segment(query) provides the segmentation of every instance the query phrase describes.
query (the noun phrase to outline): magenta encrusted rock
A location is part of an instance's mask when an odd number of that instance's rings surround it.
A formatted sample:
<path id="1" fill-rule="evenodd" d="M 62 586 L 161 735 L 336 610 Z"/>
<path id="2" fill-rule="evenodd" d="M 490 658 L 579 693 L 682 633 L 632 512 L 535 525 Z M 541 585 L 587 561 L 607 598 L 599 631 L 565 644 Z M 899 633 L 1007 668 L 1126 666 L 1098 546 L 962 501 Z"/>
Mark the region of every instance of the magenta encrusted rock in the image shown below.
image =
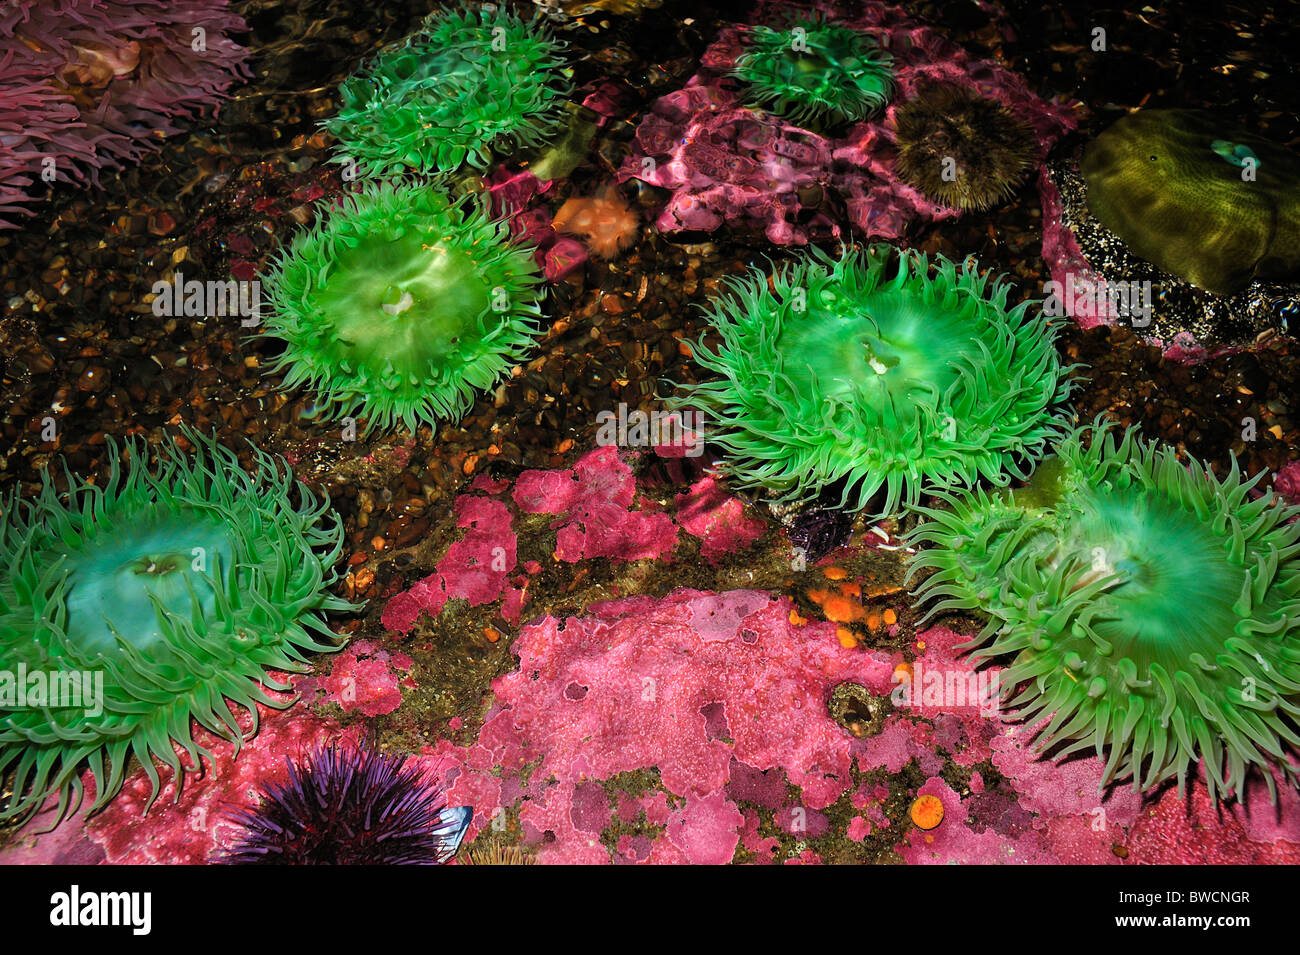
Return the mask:
<path id="1" fill-rule="evenodd" d="M 712 231 L 725 225 L 761 230 L 768 240 L 779 245 L 801 245 L 815 239 L 853 234 L 865 238 L 899 239 L 913 222 L 938 222 L 958 217 L 961 212 L 936 204 L 899 178 L 894 168 L 894 118 L 899 104 L 913 97 L 920 86 L 937 83 L 951 84 L 996 100 L 1032 128 L 1041 162 L 1058 138 L 1077 124 L 1069 104 L 1039 98 L 1021 76 L 991 61 L 976 59 L 937 30 L 911 19 L 899 7 L 867 2 L 856 16 L 845 16 L 831 4 L 818 4 L 817 11 L 874 38 L 892 56 L 896 94 L 883 115 L 850 126 L 838 136 L 823 136 L 744 105 L 743 89 L 727 75 L 744 49 L 749 25 L 725 27 L 703 56 L 701 68 L 684 87 L 657 100 L 638 127 L 633 150 L 620 169 L 619 180 L 638 179 L 673 192 L 653 222 L 661 232 Z M 754 13 L 754 23 L 779 22 L 787 5 L 765 3 Z M 833 211 L 841 203 L 846 217 Z"/>

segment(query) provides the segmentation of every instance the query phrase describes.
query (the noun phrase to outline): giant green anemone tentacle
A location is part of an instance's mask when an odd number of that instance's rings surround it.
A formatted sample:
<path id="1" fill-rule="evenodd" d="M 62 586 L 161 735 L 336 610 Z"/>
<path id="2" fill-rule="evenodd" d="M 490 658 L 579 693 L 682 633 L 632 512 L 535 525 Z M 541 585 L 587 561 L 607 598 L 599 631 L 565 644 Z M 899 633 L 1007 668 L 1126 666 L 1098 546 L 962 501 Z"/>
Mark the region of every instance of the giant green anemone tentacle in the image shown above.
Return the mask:
<path id="1" fill-rule="evenodd" d="M 891 57 L 869 35 L 818 18 L 804 18 L 784 30 L 756 25 L 750 33 L 747 48 L 737 59 L 732 75 L 748 84 L 749 101 L 769 107 L 792 122 L 857 122 L 883 109 L 894 92 Z"/>
<path id="2" fill-rule="evenodd" d="M 363 175 L 380 177 L 412 173 L 453 172 L 465 164 L 486 171 L 495 153 L 507 148 L 524 149 L 544 144 L 563 122 L 563 106 L 572 86 L 561 55 L 565 45 L 552 37 L 536 16 L 529 22 L 503 8 L 486 5 L 432 13 L 420 31 L 380 53 L 340 86 L 340 112 L 322 124 L 339 140 L 334 162 L 356 162 Z"/>
<path id="3" fill-rule="evenodd" d="M 476 394 L 489 389 L 534 345 L 542 291 L 538 268 L 529 250 L 511 243 L 505 223 L 493 221 L 469 199 L 453 204 L 434 185 L 378 183 L 349 196 L 322 221 L 297 236 L 290 248 L 279 255 L 265 281 L 270 307 L 265 332 L 285 340 L 286 350 L 268 372 L 283 372 L 286 389 L 305 384 L 317 391 L 327 412 L 340 417 L 361 410 L 367 417 L 366 429 L 391 427 L 400 421 L 413 431 L 422 422 L 434 425 L 441 419 L 456 419 L 471 406 Z"/>
<path id="4" fill-rule="evenodd" d="M 696 361 L 720 378 L 688 387 L 674 404 L 699 408 L 705 415 L 708 439 L 725 451 L 727 474 L 740 486 L 766 488 L 782 501 L 812 501 L 825 489 L 839 485 L 842 506 L 860 509 L 883 490 L 885 513 L 894 512 L 901 501 L 915 502 L 923 489 L 943 489 L 985 479 L 1003 485 L 1026 469 L 1061 431 L 1051 406 L 1071 390 L 1054 346 L 1055 330 L 1029 302 L 1008 308 L 1009 285 L 979 273 L 972 259 L 960 266 L 939 255 L 932 270 L 926 256 L 879 245 L 835 259 L 815 249 L 769 279 L 761 271 L 727 281 L 732 296 L 712 303 L 705 312 L 722 343 L 714 350 L 701 341 L 693 350 Z"/>
<path id="5" fill-rule="evenodd" d="M 1240 791 L 1248 768 L 1277 769 L 1295 783 L 1298 764 L 1283 749 L 1300 743 L 1300 524 L 1288 522 L 1300 513 L 1265 496 L 1251 501 L 1250 492 L 1263 475 L 1244 482 L 1236 466 L 1221 480 L 1195 459 L 1183 465 L 1172 450 L 1097 426 L 1072 432 L 1024 489 L 942 495 L 943 508 L 917 508 L 926 518 L 910 541 L 933 545 L 916 556 L 910 573 L 934 569 L 917 590 L 918 600 L 935 602 L 930 615 L 950 609 L 978 609 L 991 620 L 971 645 L 978 661 L 1011 656 L 1003 681 L 1020 716 L 1030 721 L 1051 717 L 1036 738 L 1042 748 L 1068 743 L 1064 753 L 1087 747 L 1106 759 L 1104 781 L 1131 778 L 1135 789 L 1148 789 L 1176 776 L 1181 787 L 1198 758 L 1205 761 L 1210 796 Z"/>
<path id="6" fill-rule="evenodd" d="M 101 486 L 67 475 L 68 489 L 59 493 L 47 474 L 37 497 L 23 501 L 14 490 L 4 499 L 0 524 L 0 670 L 12 682 L 21 671 L 51 688 L 44 702 L 0 678 L 0 775 L 9 774 L 9 798 L 0 819 L 25 818 L 57 792 L 59 819 L 81 802 L 81 773 L 89 767 L 95 782 L 94 812 L 118 794 L 131 755 L 140 760 L 157 796 L 160 786 L 155 759 L 171 768 L 178 796 L 185 771 L 197 771 L 210 753 L 195 742 L 191 720 L 236 745 L 256 731 L 256 703 L 281 708 L 290 705 L 264 693 L 292 689 L 269 678 L 267 671 L 305 672 L 307 652 L 336 651 L 342 643 L 320 616 L 356 607 L 330 594 L 344 533 L 328 504 L 294 479 L 283 461 L 253 449 L 254 471 L 246 474 L 234 453 L 192 430 L 183 432 L 194 452 L 188 455 L 169 437 L 158 447 L 156 468 L 146 468 L 147 448 L 128 440 L 126 470 L 110 438 L 110 474 Z M 229 705 L 249 711 L 254 727 L 245 735 Z"/>

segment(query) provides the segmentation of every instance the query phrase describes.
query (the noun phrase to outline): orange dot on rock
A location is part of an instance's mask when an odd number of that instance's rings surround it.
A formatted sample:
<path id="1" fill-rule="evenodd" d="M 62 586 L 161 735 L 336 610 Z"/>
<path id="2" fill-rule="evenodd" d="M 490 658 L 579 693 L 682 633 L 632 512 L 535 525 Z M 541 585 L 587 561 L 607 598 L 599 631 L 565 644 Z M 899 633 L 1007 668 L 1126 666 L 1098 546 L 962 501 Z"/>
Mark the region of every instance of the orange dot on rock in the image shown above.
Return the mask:
<path id="1" fill-rule="evenodd" d="M 855 648 L 858 644 L 858 638 L 848 629 L 840 626 L 837 630 L 837 636 L 842 647 L 850 649 Z"/>
<path id="2" fill-rule="evenodd" d="M 938 797 L 931 795 L 924 795 L 917 798 L 911 805 L 909 814 L 912 821 L 917 827 L 923 830 L 931 830 L 939 826 L 943 820 L 944 814 L 943 804 Z"/>
<path id="3" fill-rule="evenodd" d="M 789 621 L 792 625 L 799 626 L 804 626 L 808 622 L 807 618 L 801 616 L 796 609 L 792 608 L 789 614 Z"/>
<path id="4" fill-rule="evenodd" d="M 855 607 L 852 601 L 844 597 L 836 595 L 829 595 L 823 604 L 823 609 L 828 619 L 838 623 L 845 623 L 852 622 L 855 618 Z"/>
<path id="5" fill-rule="evenodd" d="M 884 623 L 887 625 L 894 625 L 897 621 L 897 613 L 891 608 L 889 608 L 884 611 L 883 616 Z"/>
<path id="6" fill-rule="evenodd" d="M 849 574 L 846 570 L 837 566 L 828 566 L 823 569 L 823 574 L 827 579 L 836 581 L 845 579 Z"/>

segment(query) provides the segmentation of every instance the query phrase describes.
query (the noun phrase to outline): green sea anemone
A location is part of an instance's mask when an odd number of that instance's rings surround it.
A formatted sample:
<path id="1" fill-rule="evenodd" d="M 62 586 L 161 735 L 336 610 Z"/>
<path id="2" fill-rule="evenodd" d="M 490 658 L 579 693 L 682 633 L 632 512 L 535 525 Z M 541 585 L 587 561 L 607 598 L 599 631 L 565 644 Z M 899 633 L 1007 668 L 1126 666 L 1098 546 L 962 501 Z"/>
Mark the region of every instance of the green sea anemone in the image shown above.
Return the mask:
<path id="1" fill-rule="evenodd" d="M 1136 255 L 1201 288 L 1220 295 L 1234 294 L 1256 279 L 1284 279 L 1300 274 L 1300 159 L 1282 147 L 1195 110 L 1143 110 L 1121 118 L 1087 145 L 1079 167 L 1087 186 L 1087 209 Z"/>
<path id="2" fill-rule="evenodd" d="M 419 423 L 458 418 L 472 403 L 476 392 L 488 389 L 534 345 L 542 291 L 538 269 L 529 250 L 511 243 L 505 223 L 492 221 L 473 198 L 454 204 L 433 185 L 371 182 L 302 234 L 277 259 L 265 281 L 270 311 L 265 330 L 288 344 L 270 372 L 284 371 L 286 389 L 305 383 L 317 390 L 326 411 L 345 416 L 359 409 L 367 415 L 367 427 L 389 428 L 399 420 L 413 431 Z"/>
<path id="3" fill-rule="evenodd" d="M 322 125 L 340 141 L 334 162 L 354 162 L 368 175 L 380 177 L 404 173 L 453 172 L 466 163 L 478 170 L 487 169 L 495 152 L 541 145 L 564 122 L 563 107 L 572 86 L 561 55 L 564 47 L 538 20 L 539 14 L 527 22 L 504 8 L 486 5 L 431 14 L 418 32 L 375 56 L 340 86 L 340 112 Z"/>
<path id="4" fill-rule="evenodd" d="M 1267 497 L 1249 499 L 1261 476 L 1243 482 L 1234 458 L 1230 473 L 1220 480 L 1195 459 L 1183 465 L 1173 450 L 1097 426 L 1072 432 L 1022 490 L 938 495 L 949 509 L 917 508 L 928 519 L 913 532 L 912 541 L 935 545 L 916 556 L 911 570 L 936 569 L 916 591 L 920 600 L 938 599 L 930 613 L 968 609 L 989 615 L 989 623 L 972 643 L 976 662 L 1014 654 L 1001 680 L 1011 707 L 1030 723 L 1051 716 L 1035 740 L 1044 751 L 1068 740 L 1059 757 L 1090 748 L 1106 759 L 1102 785 L 1131 776 L 1135 788 L 1146 790 L 1176 776 L 1181 787 L 1198 758 L 1204 760 L 1211 797 L 1241 788 L 1248 767 L 1277 767 L 1294 782 L 1298 773 L 1283 747 L 1300 745 L 1300 524 L 1287 523 L 1300 513 Z"/>
<path id="5" fill-rule="evenodd" d="M 751 30 L 747 50 L 738 57 L 731 74 L 749 85 L 748 96 L 752 103 L 767 106 L 794 123 L 821 122 L 833 123 L 861 121 L 886 106 L 893 92 L 892 58 L 867 34 L 816 18 L 804 18 L 785 30 L 758 25 Z"/>
<path id="6" fill-rule="evenodd" d="M 254 473 L 245 473 L 233 452 L 188 429 L 191 456 L 169 437 L 158 447 L 156 468 L 148 470 L 144 445 L 128 440 L 125 470 L 115 444 L 110 444 L 111 473 L 102 485 L 67 476 L 68 490 L 59 493 L 47 473 L 36 497 L 20 501 L 16 489 L 5 498 L 0 522 L 0 775 L 8 774 L 10 796 L 0 819 L 25 818 L 55 792 L 60 796 L 58 819 L 82 802 L 81 771 L 88 767 L 95 781 L 94 812 L 119 792 L 130 757 L 137 757 L 153 784 L 153 800 L 160 785 L 155 759 L 171 768 L 178 795 L 185 771 L 199 771 L 209 752 L 194 741 L 191 720 L 238 746 L 244 736 L 229 704 L 247 709 L 256 724 L 256 703 L 285 707 L 262 689 L 291 690 L 271 679 L 266 671 L 305 672 L 304 651 L 334 651 L 341 643 L 319 615 L 355 608 L 329 593 L 343 544 L 343 529 L 326 502 L 295 481 L 283 461 L 253 449 Z M 184 768 L 174 746 L 186 753 Z"/>
<path id="7" fill-rule="evenodd" d="M 761 272 L 727 280 L 732 294 L 705 310 L 722 344 L 714 352 L 702 341 L 694 347 L 695 360 L 722 378 L 692 386 L 674 404 L 696 406 L 706 414 L 709 439 L 726 451 L 728 472 L 739 485 L 772 490 L 780 502 L 807 502 L 832 488 L 841 495 L 839 506 L 861 509 L 883 488 L 886 514 L 928 488 L 944 488 L 985 478 L 1003 486 L 1044 451 L 1061 430 L 1050 406 L 1068 394 L 1070 386 L 1055 349 L 1055 329 L 1029 301 L 1008 309 L 1009 285 L 979 273 L 972 258 L 960 265 L 937 255 L 932 271 L 925 255 L 881 244 L 833 258 L 815 248 L 769 279 Z"/>
<path id="8" fill-rule="evenodd" d="M 961 210 L 984 210 L 1006 201 L 1026 177 L 1037 156 L 1037 143 L 1033 129 L 1002 104 L 971 91 L 949 84 L 925 86 L 915 97 L 898 107 L 895 116 L 898 154 L 897 170 L 900 177 L 933 201 Z"/>

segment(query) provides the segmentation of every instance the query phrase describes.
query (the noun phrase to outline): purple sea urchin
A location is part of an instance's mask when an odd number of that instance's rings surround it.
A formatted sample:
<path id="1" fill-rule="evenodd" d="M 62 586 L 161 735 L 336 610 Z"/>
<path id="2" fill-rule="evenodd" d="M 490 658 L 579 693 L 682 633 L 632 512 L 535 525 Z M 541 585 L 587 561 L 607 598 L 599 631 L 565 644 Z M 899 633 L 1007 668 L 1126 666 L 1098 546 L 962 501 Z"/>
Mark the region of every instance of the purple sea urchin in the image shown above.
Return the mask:
<path id="1" fill-rule="evenodd" d="M 242 19 L 229 11 L 224 0 L 13 0 L 0 9 L 0 133 L 4 147 L 0 162 L 0 228 L 14 226 L 2 216 L 16 211 L 28 215 L 29 187 L 39 182 L 98 182 L 99 168 L 120 168 L 156 148 L 160 139 L 180 131 L 173 119 L 194 119 L 219 102 L 236 79 L 245 75 L 247 51 L 227 36 L 246 28 Z"/>
<path id="2" fill-rule="evenodd" d="M 337 749 L 317 749 L 296 766 L 287 756 L 288 783 L 268 785 L 256 809 L 235 811 L 230 816 L 244 829 L 233 847 L 215 861 L 234 864 L 321 865 L 412 865 L 445 863 L 455 854 L 473 816 L 472 807 L 447 807 L 442 789 L 428 781 L 417 766 L 406 766 L 406 758 L 365 749 Z"/>
<path id="3" fill-rule="evenodd" d="M 815 249 L 769 279 L 760 272 L 728 280 L 732 296 L 712 304 L 706 312 L 722 343 L 716 351 L 701 342 L 694 349 L 695 360 L 723 378 L 689 387 L 677 404 L 697 406 L 706 413 L 709 439 L 726 451 L 728 472 L 739 485 L 774 490 L 779 501 L 810 502 L 832 486 L 840 496 L 838 507 L 862 508 L 883 489 L 885 512 L 893 512 L 901 501 L 914 502 L 925 488 L 945 488 L 983 478 L 1005 486 L 1061 432 L 1051 407 L 1071 390 L 1054 348 L 1055 330 L 1028 301 L 1008 309 L 1009 285 L 980 274 L 972 258 L 960 265 L 937 255 L 932 271 L 925 255 L 877 245 L 835 259 Z"/>
<path id="4" fill-rule="evenodd" d="M 868 34 L 817 18 L 802 18 L 784 30 L 760 25 L 753 28 L 746 51 L 738 57 L 731 74 L 749 85 L 749 98 L 796 123 L 821 122 L 859 122 L 883 108 L 893 93 L 892 58 Z"/>
<path id="5" fill-rule="evenodd" d="M 493 221 L 469 199 L 453 205 L 434 185 L 378 183 L 349 196 L 322 221 L 297 236 L 291 247 L 279 256 L 266 280 L 270 313 L 265 330 L 288 344 L 272 371 L 285 370 L 285 388 L 307 383 L 318 391 L 326 408 L 344 416 L 359 409 L 368 416 L 367 427 L 390 427 L 399 420 L 413 431 L 419 423 L 458 418 L 472 403 L 475 392 L 489 389 L 534 343 L 541 291 L 538 269 L 528 249 L 510 243 L 506 225 Z"/>
<path id="6" fill-rule="evenodd" d="M 1013 708 L 1028 722 L 1051 716 L 1036 738 L 1043 750 L 1068 741 L 1060 756 L 1089 748 L 1106 757 L 1103 784 L 1130 777 L 1144 791 L 1176 776 L 1181 787 L 1198 759 L 1204 760 L 1211 797 L 1241 788 L 1249 767 L 1277 768 L 1294 782 L 1298 771 L 1284 751 L 1300 741 L 1300 524 L 1287 523 L 1300 509 L 1249 495 L 1261 476 L 1243 482 L 1234 459 L 1230 473 L 1220 480 L 1198 461 L 1182 464 L 1172 450 L 1140 440 L 1130 428 L 1122 436 L 1097 428 L 1074 431 L 1022 490 L 938 495 L 950 509 L 918 508 L 929 519 L 914 531 L 911 540 L 936 545 L 918 555 L 911 570 L 936 569 L 917 590 L 919 600 L 939 600 L 930 612 L 977 610 L 991 618 L 972 645 L 977 661 L 1015 653 L 1001 680 Z"/>
<path id="7" fill-rule="evenodd" d="M 1008 199 L 1028 174 L 1038 153 L 1034 130 L 999 102 L 950 84 L 939 84 L 919 89 L 917 96 L 898 107 L 895 115 L 898 176 L 931 199 L 956 210 L 986 210 Z"/>
<path id="8" fill-rule="evenodd" d="M 0 774 L 9 773 L 11 797 L 0 818 L 25 817 L 56 791 L 60 797 L 59 817 L 81 800 L 80 772 L 88 766 L 95 780 L 94 812 L 119 792 L 130 756 L 139 759 L 158 794 L 157 759 L 171 768 L 178 794 L 186 771 L 198 771 L 207 752 L 193 738 L 191 720 L 238 745 L 243 736 L 228 703 L 256 712 L 256 703 L 285 707 L 261 689 L 290 690 L 268 678 L 266 670 L 305 672 L 304 651 L 336 651 L 339 640 L 319 615 L 354 608 L 328 592 L 343 543 L 343 530 L 325 502 L 295 480 L 282 461 L 253 449 L 254 473 L 243 472 L 234 453 L 195 432 L 186 431 L 192 456 L 168 438 L 158 448 L 156 469 L 146 468 L 146 449 L 134 440 L 126 443 L 130 461 L 124 472 L 113 445 L 109 478 L 102 487 L 68 476 L 68 491 L 58 493 L 47 475 L 38 496 L 27 502 L 9 493 L 0 518 Z M 55 690 L 82 689 L 79 700 Z M 183 768 L 175 746 L 189 757 Z"/>
<path id="9" fill-rule="evenodd" d="M 340 141 L 334 162 L 355 162 L 369 175 L 377 177 L 405 173 L 451 172 L 466 164 L 485 171 L 495 150 L 539 146 L 564 123 L 563 105 L 572 87 L 561 54 L 564 48 L 537 19 L 525 21 L 506 9 L 486 5 L 439 12 L 429 16 L 420 31 L 378 54 L 340 87 L 341 106 L 337 115 L 322 124 Z"/>

